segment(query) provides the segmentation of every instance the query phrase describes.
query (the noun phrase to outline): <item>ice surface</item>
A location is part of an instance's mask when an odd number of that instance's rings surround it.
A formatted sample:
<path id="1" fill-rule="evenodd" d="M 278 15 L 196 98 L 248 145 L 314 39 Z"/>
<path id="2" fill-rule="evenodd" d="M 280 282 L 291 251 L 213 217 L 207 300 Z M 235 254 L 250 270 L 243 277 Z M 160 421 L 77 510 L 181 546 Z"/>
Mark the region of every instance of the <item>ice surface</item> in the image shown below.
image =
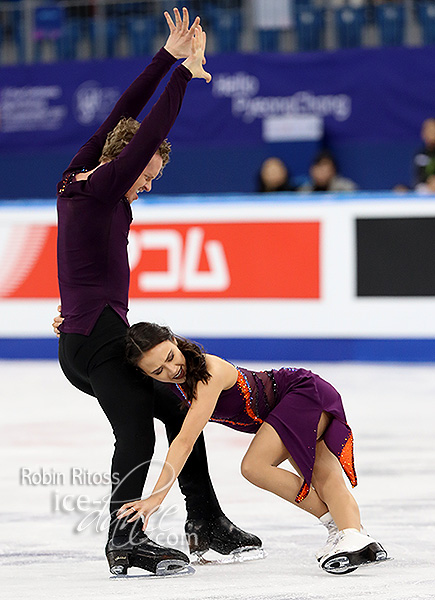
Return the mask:
<path id="1" fill-rule="evenodd" d="M 107 533 L 97 532 L 95 522 L 79 533 L 75 531 L 84 518 L 92 521 L 92 511 L 63 511 L 54 509 L 63 502 L 71 509 L 79 496 L 94 502 L 93 510 L 98 510 L 109 489 L 106 484 L 71 485 L 71 468 L 102 478 L 108 472 L 113 445 L 111 429 L 96 401 L 74 389 L 64 378 L 55 362 L 0 362 L 2 474 L 2 493 L 0 497 L 0 534 L 1 586 L 5 599 L 131 599 L 216 600 L 220 599 L 273 600 L 432 600 L 435 596 L 435 426 L 435 366 L 399 365 L 326 364 L 306 365 L 339 388 L 356 441 L 356 465 L 360 483 L 354 492 L 361 508 L 364 525 L 395 559 L 377 567 L 363 568 L 348 576 L 331 576 L 318 568 L 314 554 L 325 538 L 325 531 L 314 518 L 282 500 L 247 483 L 238 472 L 241 458 L 252 437 L 213 423 L 206 426 L 206 437 L 211 474 L 221 503 L 228 517 L 240 526 L 261 536 L 269 556 L 264 560 L 239 564 L 198 566 L 193 576 L 150 580 L 141 570 L 130 569 L 131 577 L 121 580 L 110 578 L 103 550 Z M 185 513 L 181 493 L 173 488 L 162 509 L 172 509 L 162 519 L 155 515 L 152 537 L 185 550 L 182 534 Z M 57 482 L 42 486 L 23 482 L 23 468 L 60 474 Z M 162 425 L 157 421 L 156 458 L 164 458 L 166 446 Z M 151 488 L 160 467 L 152 467 L 146 490 Z"/>

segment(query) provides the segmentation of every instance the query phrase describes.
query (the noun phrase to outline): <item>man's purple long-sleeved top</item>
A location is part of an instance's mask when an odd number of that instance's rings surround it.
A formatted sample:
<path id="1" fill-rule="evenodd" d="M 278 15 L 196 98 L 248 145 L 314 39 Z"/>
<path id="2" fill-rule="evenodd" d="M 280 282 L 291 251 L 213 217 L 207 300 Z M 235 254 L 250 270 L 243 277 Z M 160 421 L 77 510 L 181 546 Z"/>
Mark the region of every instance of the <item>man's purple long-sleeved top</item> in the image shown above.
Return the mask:
<path id="1" fill-rule="evenodd" d="M 89 335 L 105 306 L 110 305 L 127 325 L 128 295 L 130 274 L 127 251 L 128 235 L 132 218 L 131 206 L 124 196 L 143 171 L 169 132 L 179 112 L 187 84 L 192 75 L 182 64 L 175 69 L 164 91 L 132 139 L 116 158 L 100 167 L 85 180 L 75 181 L 74 174 L 82 170 L 92 170 L 98 165 L 107 134 L 114 128 L 122 116 L 136 118 L 152 95 L 161 80 L 177 60 L 162 48 L 155 56 L 150 64 L 122 95 L 109 116 L 97 131 L 78 152 L 64 173 L 62 182 L 58 183 L 58 274 L 63 318 L 62 332 Z"/>

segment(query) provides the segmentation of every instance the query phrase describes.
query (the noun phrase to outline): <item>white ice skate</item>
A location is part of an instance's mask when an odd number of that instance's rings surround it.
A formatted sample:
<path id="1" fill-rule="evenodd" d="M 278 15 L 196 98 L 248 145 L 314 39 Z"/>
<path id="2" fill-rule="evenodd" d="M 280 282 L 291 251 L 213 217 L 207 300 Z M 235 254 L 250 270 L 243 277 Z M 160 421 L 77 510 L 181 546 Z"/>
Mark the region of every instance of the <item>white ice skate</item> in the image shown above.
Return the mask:
<path id="1" fill-rule="evenodd" d="M 332 550 L 321 558 L 320 565 L 326 571 L 333 574 L 343 574 L 352 572 L 360 566 L 364 564 L 375 563 L 383 561 L 387 559 L 387 554 L 383 547 L 375 540 L 369 536 L 355 529 L 348 528 L 339 532 L 338 539 Z"/>
<path id="2" fill-rule="evenodd" d="M 331 552 L 335 545 L 338 541 L 339 535 L 339 530 L 333 519 L 331 514 L 329 512 L 319 518 L 319 522 L 326 527 L 328 534 L 327 539 L 325 543 L 316 553 L 316 558 L 319 563 L 323 556 Z M 365 529 L 361 524 L 360 532 L 365 535 L 369 535 Z"/>
<path id="3" fill-rule="evenodd" d="M 328 537 L 323 547 L 316 552 L 316 558 L 319 563 L 323 557 L 331 551 L 338 540 L 339 535 L 339 531 L 330 513 L 329 512 L 319 518 L 320 522 L 326 527 L 328 533 Z"/>

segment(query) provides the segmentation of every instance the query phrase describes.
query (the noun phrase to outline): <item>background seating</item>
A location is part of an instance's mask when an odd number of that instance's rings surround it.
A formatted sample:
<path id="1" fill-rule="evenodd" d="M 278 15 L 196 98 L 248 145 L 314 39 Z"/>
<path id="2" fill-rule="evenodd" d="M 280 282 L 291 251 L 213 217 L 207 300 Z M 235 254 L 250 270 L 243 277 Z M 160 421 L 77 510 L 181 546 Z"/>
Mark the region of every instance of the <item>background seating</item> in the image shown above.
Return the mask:
<path id="1" fill-rule="evenodd" d="M 418 7 L 418 16 L 419 20 L 422 30 L 422 39 L 424 44 L 435 44 L 435 3 L 431 2 L 426 2 L 424 3 L 420 3 Z"/>
<path id="2" fill-rule="evenodd" d="M 299 6 L 296 10 L 295 18 L 296 24 L 297 50 L 301 51 L 311 51 L 320 50 L 324 44 L 324 9 L 307 5 L 305 6 Z"/>
<path id="3" fill-rule="evenodd" d="M 378 24 L 380 37 L 382 45 L 387 46 L 398 46 L 403 44 L 404 42 L 405 9 L 404 4 L 395 4 L 389 3 L 377 6 L 376 9 L 376 20 Z"/>
<path id="4" fill-rule="evenodd" d="M 150 55 L 164 42 L 167 31 L 166 21 L 161 17 L 164 10 L 172 11 L 173 7 L 187 6 L 192 16 L 199 14 L 209 35 L 208 53 L 239 52 L 283 52 L 314 51 L 353 48 L 364 46 L 398 46 L 406 44 L 413 46 L 435 43 L 435 2 L 427 0 L 407 0 L 374 4 L 374 0 L 361 0 L 361 5 L 345 3 L 339 7 L 327 0 L 187 0 L 129 0 L 122 2 L 103 0 L 90 4 L 80 0 L 52 0 L 38 6 L 37 1 L 29 3 L 18 0 L 0 1 L 0 64 L 14 64 L 22 62 L 104 58 Z"/>
<path id="5" fill-rule="evenodd" d="M 336 10 L 335 17 L 337 32 L 337 38 L 339 47 L 344 48 L 351 48 L 361 46 L 362 40 L 362 33 L 366 20 L 366 8 L 354 8 L 349 6 Z"/>

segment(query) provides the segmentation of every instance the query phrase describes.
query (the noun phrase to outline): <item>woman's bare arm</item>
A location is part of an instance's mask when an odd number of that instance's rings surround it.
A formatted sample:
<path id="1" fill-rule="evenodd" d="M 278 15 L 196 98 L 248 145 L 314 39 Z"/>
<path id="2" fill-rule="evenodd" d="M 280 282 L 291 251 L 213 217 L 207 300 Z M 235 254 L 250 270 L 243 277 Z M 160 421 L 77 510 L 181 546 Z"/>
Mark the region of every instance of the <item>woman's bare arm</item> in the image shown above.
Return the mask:
<path id="1" fill-rule="evenodd" d="M 216 362 L 211 370 L 213 375 L 207 384 L 199 382 L 197 388 L 197 398 L 192 402 L 179 433 L 170 446 L 160 475 L 149 498 L 144 500 L 129 502 L 123 505 L 118 512 L 118 518 L 122 518 L 135 513 L 128 521 L 137 520 L 141 515 L 145 517 L 143 529 L 145 530 L 150 517 L 158 508 L 168 493 L 182 469 L 190 454 L 196 441 L 210 418 L 215 408 L 219 395 L 226 386 L 228 378 L 226 368 Z"/>

